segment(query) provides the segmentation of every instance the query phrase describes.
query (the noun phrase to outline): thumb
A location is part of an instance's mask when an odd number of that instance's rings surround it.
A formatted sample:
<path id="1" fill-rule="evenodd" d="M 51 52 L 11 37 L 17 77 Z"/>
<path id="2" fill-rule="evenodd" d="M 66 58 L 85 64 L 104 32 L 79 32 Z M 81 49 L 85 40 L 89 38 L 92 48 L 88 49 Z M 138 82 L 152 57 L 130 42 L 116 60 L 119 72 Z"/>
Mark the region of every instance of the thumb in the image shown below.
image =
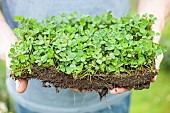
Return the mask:
<path id="1" fill-rule="evenodd" d="M 28 82 L 28 80 L 24 79 L 19 79 L 17 80 L 16 81 L 16 90 L 18 93 L 22 93 L 26 90 Z"/>

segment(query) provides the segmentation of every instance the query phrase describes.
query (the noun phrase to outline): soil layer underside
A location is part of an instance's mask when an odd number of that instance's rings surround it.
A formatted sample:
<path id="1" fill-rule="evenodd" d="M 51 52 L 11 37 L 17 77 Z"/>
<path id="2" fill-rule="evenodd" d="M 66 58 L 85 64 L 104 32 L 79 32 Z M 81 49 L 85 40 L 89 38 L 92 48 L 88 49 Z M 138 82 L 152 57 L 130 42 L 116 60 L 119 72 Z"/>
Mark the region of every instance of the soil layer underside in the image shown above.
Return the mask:
<path id="1" fill-rule="evenodd" d="M 153 72 L 150 72 L 150 69 L 146 69 L 143 71 L 136 73 L 131 73 L 131 75 L 127 74 L 115 75 L 101 75 L 91 76 L 91 79 L 86 77 L 80 80 L 80 79 L 75 80 L 72 76 L 62 73 L 56 72 L 56 69 L 52 67 L 48 68 L 43 68 L 37 67 L 35 66 L 32 70 L 33 74 L 30 74 L 32 75 L 26 73 L 19 77 L 14 76 L 14 74 L 11 74 L 11 77 L 16 80 L 16 79 L 23 78 L 30 79 L 32 78 L 37 79 L 42 81 L 44 87 L 50 87 L 52 86 L 46 84 L 49 83 L 55 87 L 56 88 L 56 92 L 58 92 L 58 88 L 70 88 L 77 89 L 80 91 L 84 91 L 82 90 L 89 91 L 94 91 L 94 90 L 98 92 L 100 96 L 100 99 L 108 93 L 108 90 L 115 88 L 123 88 L 139 90 L 144 89 L 148 89 L 150 86 L 151 79 L 156 75 L 157 75 L 157 71 Z"/>

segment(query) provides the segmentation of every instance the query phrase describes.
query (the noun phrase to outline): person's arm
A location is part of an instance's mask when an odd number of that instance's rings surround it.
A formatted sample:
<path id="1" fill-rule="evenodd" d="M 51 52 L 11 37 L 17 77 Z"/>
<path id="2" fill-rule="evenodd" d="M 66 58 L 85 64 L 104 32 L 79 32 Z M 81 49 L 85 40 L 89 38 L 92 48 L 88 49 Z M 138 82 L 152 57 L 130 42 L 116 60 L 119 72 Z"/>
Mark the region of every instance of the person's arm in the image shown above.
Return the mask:
<path id="1" fill-rule="evenodd" d="M 4 60 L 5 62 L 5 57 L 6 53 L 8 50 L 11 44 L 15 42 L 17 38 L 15 36 L 6 22 L 0 10 L 0 59 Z"/>
<path id="2" fill-rule="evenodd" d="M 155 32 L 159 32 L 161 34 L 162 31 L 168 18 L 170 15 L 170 0 L 139 0 L 138 3 L 138 9 L 137 9 L 139 14 L 141 15 L 146 13 L 149 14 L 153 14 L 157 19 L 152 27 Z M 128 90 L 124 88 L 116 88 L 112 90 L 110 90 L 111 95 L 112 94 L 117 94 L 122 93 Z M 160 70 L 159 69 L 159 67 L 161 62 L 163 58 L 163 55 L 159 55 L 157 59 L 155 59 L 156 63 L 156 69 Z M 159 43 L 160 37 L 161 36 L 156 36 L 153 41 L 156 43 Z M 152 82 L 155 82 L 156 81 L 156 77 L 152 79 Z"/>
<path id="3" fill-rule="evenodd" d="M 10 47 L 10 45 L 14 43 L 17 39 L 16 37 L 6 22 L 1 12 L 1 9 L 0 12 L 0 59 L 5 61 L 9 59 L 6 59 L 7 52 L 9 51 Z M 24 92 L 26 89 L 28 81 L 24 79 L 19 79 L 21 80 L 17 80 L 16 83 L 16 91 L 20 93 Z"/>

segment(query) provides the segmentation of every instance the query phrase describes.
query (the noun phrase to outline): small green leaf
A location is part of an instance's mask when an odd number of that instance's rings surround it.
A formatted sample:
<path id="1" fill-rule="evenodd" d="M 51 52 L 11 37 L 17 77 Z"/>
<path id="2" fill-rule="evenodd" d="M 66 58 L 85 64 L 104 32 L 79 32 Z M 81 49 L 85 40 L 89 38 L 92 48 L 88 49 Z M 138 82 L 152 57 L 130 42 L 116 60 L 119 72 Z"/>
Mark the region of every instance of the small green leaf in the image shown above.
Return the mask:
<path id="1" fill-rule="evenodd" d="M 67 74 L 71 74 L 73 72 L 73 68 L 71 67 L 66 67 L 66 72 Z"/>
<path id="2" fill-rule="evenodd" d="M 132 54 L 128 54 L 127 57 L 132 57 Z"/>
<path id="3" fill-rule="evenodd" d="M 21 76 L 21 72 L 15 72 L 15 76 Z"/>
<path id="4" fill-rule="evenodd" d="M 121 67 L 120 68 L 120 72 L 125 72 L 127 70 L 125 68 Z"/>
<path id="5" fill-rule="evenodd" d="M 65 67 L 62 65 L 60 65 L 59 68 L 62 72 L 65 72 Z"/>
<path id="6" fill-rule="evenodd" d="M 9 53 L 8 56 L 9 58 L 13 58 L 13 54 Z"/>
<path id="7" fill-rule="evenodd" d="M 46 62 L 48 58 L 48 56 L 47 55 L 43 55 L 41 58 L 42 63 L 43 62 Z"/>
<path id="8" fill-rule="evenodd" d="M 76 72 L 77 76 L 80 72 L 82 72 L 83 67 L 83 63 L 82 63 L 78 66 L 76 66 Z"/>
<path id="9" fill-rule="evenodd" d="M 79 20 L 81 27 L 82 25 L 82 27 L 86 25 L 85 17 L 84 19 L 83 17 Z"/>
<path id="10" fill-rule="evenodd" d="M 117 69 L 113 66 L 108 66 L 108 70 L 110 72 L 108 73 L 113 72 Z"/>
<path id="11" fill-rule="evenodd" d="M 48 59 L 47 62 L 49 62 L 49 65 L 52 66 L 54 65 L 54 60 L 52 59 Z"/>
<path id="12" fill-rule="evenodd" d="M 21 21 L 25 18 L 22 16 L 16 16 L 15 15 L 14 20 L 18 22 L 19 21 Z"/>
<path id="13" fill-rule="evenodd" d="M 115 50 L 114 53 L 116 56 L 120 55 L 120 51 L 119 50 Z"/>
<path id="14" fill-rule="evenodd" d="M 14 53 L 15 51 L 14 47 L 13 49 L 12 47 L 10 50 L 11 53 Z"/>
<path id="15" fill-rule="evenodd" d="M 102 64 L 102 60 L 98 59 L 97 60 L 96 62 L 99 64 Z"/>
<path id="16" fill-rule="evenodd" d="M 106 65 L 105 64 L 101 64 L 100 66 L 100 70 L 103 72 L 105 72 Z"/>
<path id="17" fill-rule="evenodd" d="M 83 62 L 87 59 L 85 57 L 81 57 L 80 61 L 81 60 Z"/>

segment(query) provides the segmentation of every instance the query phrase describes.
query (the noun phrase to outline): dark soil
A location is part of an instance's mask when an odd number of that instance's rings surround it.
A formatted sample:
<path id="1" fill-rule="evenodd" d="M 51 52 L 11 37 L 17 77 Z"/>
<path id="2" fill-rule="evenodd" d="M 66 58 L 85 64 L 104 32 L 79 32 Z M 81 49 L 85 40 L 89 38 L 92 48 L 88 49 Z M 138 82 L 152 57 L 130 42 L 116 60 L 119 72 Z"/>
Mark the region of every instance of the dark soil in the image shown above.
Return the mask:
<path id="1" fill-rule="evenodd" d="M 100 75 L 91 76 L 91 79 L 90 79 L 86 77 L 80 80 L 80 79 L 75 80 L 72 76 L 61 73 L 55 71 L 57 70 L 53 67 L 47 68 L 43 68 L 37 67 L 35 66 L 32 70 L 33 74 L 29 75 L 31 74 L 24 73 L 21 77 L 17 77 L 13 75 L 15 74 L 11 74 L 11 77 L 16 80 L 16 79 L 23 78 L 29 79 L 34 78 L 42 81 L 44 87 L 51 87 L 52 84 L 56 89 L 56 92 L 60 92 L 58 90 L 59 86 L 61 88 L 69 88 L 78 89 L 81 93 L 83 90 L 88 91 L 92 91 L 94 90 L 98 92 L 100 96 L 100 99 L 107 94 L 109 89 L 118 88 L 122 88 L 133 89 L 137 90 L 148 89 L 150 86 L 151 79 L 156 75 L 157 75 L 157 71 L 155 69 L 155 72 L 150 72 L 150 68 L 149 70 L 148 68 L 143 71 L 133 72 L 131 74 L 123 73 L 120 75 L 113 74 L 107 75 L 104 74 Z"/>

